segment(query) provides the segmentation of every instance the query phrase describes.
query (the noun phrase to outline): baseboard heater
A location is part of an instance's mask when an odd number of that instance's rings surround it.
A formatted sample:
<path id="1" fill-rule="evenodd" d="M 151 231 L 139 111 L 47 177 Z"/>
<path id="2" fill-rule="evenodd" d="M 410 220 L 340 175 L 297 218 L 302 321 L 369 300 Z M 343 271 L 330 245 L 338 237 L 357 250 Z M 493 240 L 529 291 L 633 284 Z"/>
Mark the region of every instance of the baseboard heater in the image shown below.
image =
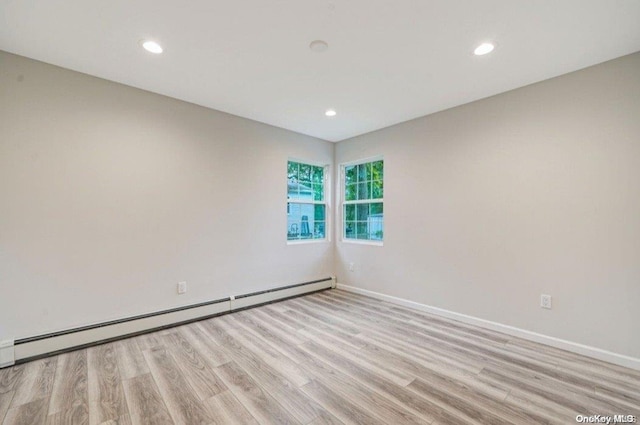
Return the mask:
<path id="1" fill-rule="evenodd" d="M 160 311 L 56 332 L 19 339 L 15 340 L 13 344 L 14 357 L 13 361 L 2 363 L 1 367 L 17 364 L 70 351 L 164 329 L 237 311 L 251 308 L 335 287 L 335 278 L 329 277 L 322 279 L 264 290 Z"/>

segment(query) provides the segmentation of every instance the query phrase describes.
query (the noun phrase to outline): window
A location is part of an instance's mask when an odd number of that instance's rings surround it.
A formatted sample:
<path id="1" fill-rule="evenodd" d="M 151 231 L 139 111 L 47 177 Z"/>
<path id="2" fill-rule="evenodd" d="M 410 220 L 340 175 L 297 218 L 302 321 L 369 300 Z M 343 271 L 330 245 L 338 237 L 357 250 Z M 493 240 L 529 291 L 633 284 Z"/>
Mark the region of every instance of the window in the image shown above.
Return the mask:
<path id="1" fill-rule="evenodd" d="M 287 169 L 288 184 L 287 199 L 287 241 L 326 239 L 326 203 L 325 198 L 326 166 L 319 166 L 299 162 L 289 161 Z"/>
<path id="2" fill-rule="evenodd" d="M 376 161 L 345 165 L 343 167 L 343 240 L 358 240 L 382 242 L 384 233 L 383 206 L 383 186 L 384 164 L 382 159 Z"/>

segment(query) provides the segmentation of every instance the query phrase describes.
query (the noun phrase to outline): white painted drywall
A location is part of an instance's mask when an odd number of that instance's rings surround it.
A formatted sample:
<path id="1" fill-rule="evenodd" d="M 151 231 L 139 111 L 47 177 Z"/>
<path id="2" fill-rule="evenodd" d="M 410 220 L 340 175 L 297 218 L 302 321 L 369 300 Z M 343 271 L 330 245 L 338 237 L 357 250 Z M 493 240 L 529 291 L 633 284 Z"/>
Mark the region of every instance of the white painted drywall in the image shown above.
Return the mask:
<path id="1" fill-rule="evenodd" d="M 385 235 L 383 247 L 336 243 L 336 273 L 338 282 L 369 290 L 638 358 L 640 348 L 640 52 L 613 61 L 338 143 L 335 155 L 335 164 L 383 154 L 385 162 Z M 553 295 L 553 310 L 538 307 L 542 293 Z M 348 263 L 355 262 L 355 270 L 350 273 Z"/>
<path id="2" fill-rule="evenodd" d="M 296 245 L 286 244 L 286 169 L 288 157 L 324 164 L 332 164 L 334 144 L 20 57 L 0 51 L 0 340 L 17 338 L 289 284 L 331 276 L 333 267 L 332 242 Z M 178 296 L 175 286 L 180 280 L 188 283 L 188 293 Z"/>

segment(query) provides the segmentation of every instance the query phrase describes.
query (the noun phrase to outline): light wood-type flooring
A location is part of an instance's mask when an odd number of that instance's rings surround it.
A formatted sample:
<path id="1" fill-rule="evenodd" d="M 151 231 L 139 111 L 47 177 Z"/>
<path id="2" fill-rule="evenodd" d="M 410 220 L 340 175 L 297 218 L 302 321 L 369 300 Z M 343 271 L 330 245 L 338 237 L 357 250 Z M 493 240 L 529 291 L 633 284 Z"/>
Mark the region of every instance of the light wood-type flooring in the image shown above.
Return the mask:
<path id="1" fill-rule="evenodd" d="M 0 370 L 0 423 L 9 424 L 315 424 L 573 424 L 577 415 L 640 414 L 640 372 L 583 357 L 574 354 L 340 290 L 331 290 L 40 360 Z"/>

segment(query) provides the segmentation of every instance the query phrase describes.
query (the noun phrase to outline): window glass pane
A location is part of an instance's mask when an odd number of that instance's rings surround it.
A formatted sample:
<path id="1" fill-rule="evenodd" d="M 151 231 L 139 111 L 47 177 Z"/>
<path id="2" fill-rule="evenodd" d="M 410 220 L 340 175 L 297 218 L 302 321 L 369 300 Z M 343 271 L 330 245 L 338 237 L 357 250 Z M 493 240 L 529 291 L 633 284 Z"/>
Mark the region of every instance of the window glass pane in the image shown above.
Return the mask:
<path id="1" fill-rule="evenodd" d="M 368 164 L 360 164 L 357 166 L 358 170 L 357 173 L 359 182 L 370 180 L 370 163 L 366 163 Z"/>
<path id="2" fill-rule="evenodd" d="M 324 167 L 314 166 L 312 168 L 312 182 L 316 184 L 323 184 L 324 180 Z"/>
<path id="3" fill-rule="evenodd" d="M 347 184 L 345 190 L 345 199 L 346 201 L 350 201 L 357 200 L 357 184 Z"/>
<path id="4" fill-rule="evenodd" d="M 306 215 L 306 214 L 301 216 L 300 224 L 300 234 L 301 238 L 309 238 L 312 236 L 310 223 L 309 222 L 309 215 Z"/>
<path id="5" fill-rule="evenodd" d="M 383 181 L 381 180 L 374 180 L 372 183 L 372 199 L 382 199 L 383 197 Z"/>
<path id="6" fill-rule="evenodd" d="M 288 168 L 287 172 L 288 176 L 288 181 L 296 181 L 298 180 L 299 170 L 299 164 L 295 162 L 290 161 L 289 160 L 287 169 Z"/>
<path id="7" fill-rule="evenodd" d="M 366 203 L 368 204 L 356 204 L 356 220 L 361 221 L 365 221 L 368 219 L 369 215 L 369 206 L 370 204 Z"/>
<path id="8" fill-rule="evenodd" d="M 346 221 L 345 224 L 345 238 L 350 239 L 355 239 L 356 237 L 356 223 L 353 221 Z"/>
<path id="9" fill-rule="evenodd" d="M 305 184 L 299 183 L 294 183 L 288 182 L 288 200 L 305 200 L 310 201 L 314 200 L 314 196 L 313 189 L 309 183 Z"/>
<path id="10" fill-rule="evenodd" d="M 368 222 L 369 238 L 372 240 L 382 240 L 383 238 L 384 227 L 383 204 L 381 203 L 371 203 L 370 206 L 370 214 L 367 221 Z"/>
<path id="11" fill-rule="evenodd" d="M 374 180 L 383 180 L 383 162 L 382 160 L 380 161 L 376 161 L 372 163 L 372 174 L 371 179 Z"/>
<path id="12" fill-rule="evenodd" d="M 357 235 L 357 239 L 369 239 L 368 227 L 367 222 L 356 222 Z"/>
<path id="13" fill-rule="evenodd" d="M 311 182 L 311 172 L 312 166 L 307 164 L 300 164 L 299 176 L 299 180 L 304 183 L 308 183 Z"/>
<path id="14" fill-rule="evenodd" d="M 345 169 L 345 184 L 349 184 L 356 183 L 357 181 L 357 176 L 356 171 L 357 173 L 357 167 L 355 166 L 346 166 Z"/>
<path id="15" fill-rule="evenodd" d="M 325 222 L 323 221 L 315 221 L 314 224 L 314 231 L 313 238 L 316 239 L 324 239 L 325 237 Z"/>
<path id="16" fill-rule="evenodd" d="M 368 205 L 370 205 L 370 214 L 372 215 L 383 214 L 383 204 L 381 203 L 373 203 Z"/>
<path id="17" fill-rule="evenodd" d="M 345 220 L 348 221 L 354 221 L 355 217 L 356 205 L 352 204 L 348 204 L 350 205 L 345 205 Z"/>
<path id="18" fill-rule="evenodd" d="M 358 183 L 358 190 L 357 199 L 359 200 L 363 200 L 370 199 L 371 197 L 371 185 L 372 185 L 371 181 L 365 181 L 367 182 L 362 182 Z"/>
<path id="19" fill-rule="evenodd" d="M 287 236 L 288 240 L 293 240 L 319 238 L 324 239 L 325 213 L 325 205 L 319 205 L 291 202 L 289 204 L 289 213 L 287 217 Z"/>
<path id="20" fill-rule="evenodd" d="M 319 221 L 325 221 L 325 205 L 314 205 L 314 220 Z"/>
<path id="21" fill-rule="evenodd" d="M 381 220 L 379 229 L 375 230 L 370 228 L 370 239 L 373 240 L 377 240 L 382 241 L 383 239 L 383 235 L 384 231 L 383 229 L 382 222 Z"/>
<path id="22" fill-rule="evenodd" d="M 313 199 L 316 201 L 323 201 L 324 199 L 324 186 L 320 184 L 313 184 Z"/>

